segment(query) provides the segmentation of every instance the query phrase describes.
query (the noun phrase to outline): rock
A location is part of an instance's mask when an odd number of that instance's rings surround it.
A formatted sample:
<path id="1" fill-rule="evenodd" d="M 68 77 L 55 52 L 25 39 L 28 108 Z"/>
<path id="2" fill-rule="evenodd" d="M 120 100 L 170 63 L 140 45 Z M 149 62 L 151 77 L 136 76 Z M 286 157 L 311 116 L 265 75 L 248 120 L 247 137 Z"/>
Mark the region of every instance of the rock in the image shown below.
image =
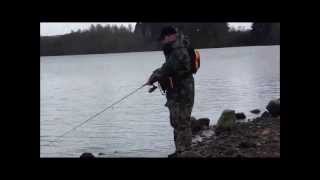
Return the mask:
<path id="1" fill-rule="evenodd" d="M 80 158 L 88 159 L 95 158 L 95 157 L 92 153 L 84 152 L 86 153 L 81 154 Z"/>
<path id="2" fill-rule="evenodd" d="M 265 111 L 261 116 L 261 118 L 267 118 L 271 117 L 271 114 L 267 111 Z"/>
<path id="3" fill-rule="evenodd" d="M 196 135 L 196 136 L 192 138 L 192 143 L 195 143 L 193 144 L 197 143 L 202 142 L 202 138 L 198 135 Z"/>
<path id="4" fill-rule="evenodd" d="M 100 156 L 107 155 L 105 153 L 101 153 L 101 152 L 97 154 Z"/>
<path id="5" fill-rule="evenodd" d="M 217 125 L 217 129 L 229 129 L 235 125 L 236 118 L 235 113 L 235 112 L 236 111 L 227 109 L 223 111 L 222 114 L 219 119 Z"/>
<path id="6" fill-rule="evenodd" d="M 234 157 L 239 158 L 245 158 L 246 156 L 241 153 L 239 153 Z"/>
<path id="7" fill-rule="evenodd" d="M 209 129 L 210 130 L 206 130 L 201 133 L 201 135 L 207 138 L 210 137 L 215 134 L 214 131 Z"/>
<path id="8" fill-rule="evenodd" d="M 245 142 L 241 142 L 238 147 L 241 148 L 245 148 L 256 147 L 256 144 L 251 142 L 243 141 Z"/>
<path id="9" fill-rule="evenodd" d="M 251 113 L 255 114 L 259 114 L 261 111 L 258 109 L 254 109 L 250 111 Z"/>
<path id="10" fill-rule="evenodd" d="M 199 124 L 204 127 L 208 127 L 209 129 L 210 119 L 208 118 L 199 118 L 198 121 Z"/>
<path id="11" fill-rule="evenodd" d="M 279 136 L 275 136 L 271 139 L 275 142 L 280 142 L 280 137 Z"/>
<path id="12" fill-rule="evenodd" d="M 244 113 L 242 112 L 238 113 L 235 114 L 237 120 L 238 119 L 245 119 L 246 117 Z"/>
<path id="13" fill-rule="evenodd" d="M 183 152 L 176 157 L 181 158 L 202 158 L 204 157 L 200 154 L 196 152 L 192 151 L 185 151 Z"/>
<path id="14" fill-rule="evenodd" d="M 191 117 L 191 124 L 192 134 L 195 134 L 202 130 L 208 129 L 209 127 L 210 120 L 207 118 L 201 118 L 197 120 L 193 117 Z"/>
<path id="15" fill-rule="evenodd" d="M 270 134 L 271 131 L 268 127 L 267 129 L 263 130 L 261 134 L 262 135 L 266 135 Z"/>
<path id="16" fill-rule="evenodd" d="M 234 155 L 237 151 L 231 148 L 227 150 L 223 153 L 227 156 L 231 156 Z"/>
<path id="17" fill-rule="evenodd" d="M 270 113 L 273 117 L 276 117 L 280 115 L 280 97 L 279 99 L 271 100 L 266 107 L 266 108 Z"/>

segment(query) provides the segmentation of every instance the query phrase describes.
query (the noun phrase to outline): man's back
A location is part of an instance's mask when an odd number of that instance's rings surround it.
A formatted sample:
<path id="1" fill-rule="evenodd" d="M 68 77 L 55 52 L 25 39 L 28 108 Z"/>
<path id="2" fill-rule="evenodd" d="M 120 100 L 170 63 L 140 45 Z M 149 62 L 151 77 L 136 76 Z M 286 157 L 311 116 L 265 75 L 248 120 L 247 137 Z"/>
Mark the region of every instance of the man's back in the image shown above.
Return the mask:
<path id="1" fill-rule="evenodd" d="M 187 47 L 189 46 L 189 42 L 185 39 L 182 34 L 179 34 L 176 41 L 172 44 L 168 45 L 164 51 L 166 59 L 166 62 L 170 67 L 168 71 L 170 71 L 167 76 L 172 78 L 172 82 L 173 86 L 170 88 L 168 88 L 167 95 L 167 101 L 173 101 L 193 105 L 194 101 L 194 79 L 191 70 L 191 58 L 188 52 Z"/>

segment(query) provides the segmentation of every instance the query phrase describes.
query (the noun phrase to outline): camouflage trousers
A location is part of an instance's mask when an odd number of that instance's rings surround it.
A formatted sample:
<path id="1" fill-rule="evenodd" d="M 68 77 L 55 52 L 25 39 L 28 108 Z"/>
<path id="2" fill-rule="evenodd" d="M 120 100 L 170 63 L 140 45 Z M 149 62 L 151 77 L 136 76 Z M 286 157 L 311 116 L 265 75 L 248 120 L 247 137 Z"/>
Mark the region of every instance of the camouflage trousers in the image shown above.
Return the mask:
<path id="1" fill-rule="evenodd" d="M 185 150 L 190 150 L 191 146 L 192 138 L 191 124 L 191 120 L 190 119 L 193 105 L 183 104 L 184 103 L 171 102 L 167 102 L 166 105 L 168 107 L 170 114 L 170 123 L 171 125 L 174 129 L 174 140 L 177 153 L 178 152 L 187 151 Z"/>

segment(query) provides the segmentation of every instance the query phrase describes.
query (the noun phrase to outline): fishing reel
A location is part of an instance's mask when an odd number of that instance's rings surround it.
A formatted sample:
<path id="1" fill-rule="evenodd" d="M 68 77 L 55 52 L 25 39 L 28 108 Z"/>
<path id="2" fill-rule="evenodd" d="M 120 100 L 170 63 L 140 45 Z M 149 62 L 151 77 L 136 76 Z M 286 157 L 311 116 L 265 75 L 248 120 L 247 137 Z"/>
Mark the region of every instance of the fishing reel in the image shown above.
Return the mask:
<path id="1" fill-rule="evenodd" d="M 159 86 L 160 91 L 162 95 L 166 95 L 166 91 L 164 91 L 159 83 L 158 82 L 158 86 L 157 86 L 153 84 L 152 85 L 152 86 L 149 90 L 148 92 L 151 93 L 157 89 Z"/>
<path id="2" fill-rule="evenodd" d="M 152 86 L 149 90 L 148 92 L 151 93 L 155 90 L 157 89 L 157 85 L 156 87 L 153 83 Z"/>

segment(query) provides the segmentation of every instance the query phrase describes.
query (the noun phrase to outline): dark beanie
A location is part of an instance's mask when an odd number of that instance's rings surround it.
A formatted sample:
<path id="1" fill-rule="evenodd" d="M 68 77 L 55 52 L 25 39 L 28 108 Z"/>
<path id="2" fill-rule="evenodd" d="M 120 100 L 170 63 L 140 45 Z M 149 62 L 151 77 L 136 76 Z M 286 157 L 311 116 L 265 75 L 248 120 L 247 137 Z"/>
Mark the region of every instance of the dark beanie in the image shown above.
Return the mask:
<path id="1" fill-rule="evenodd" d="M 164 27 L 161 31 L 159 38 L 158 36 L 158 41 L 160 41 L 164 39 L 164 37 L 170 35 L 175 34 L 177 33 L 176 29 L 172 26 L 168 26 Z"/>

